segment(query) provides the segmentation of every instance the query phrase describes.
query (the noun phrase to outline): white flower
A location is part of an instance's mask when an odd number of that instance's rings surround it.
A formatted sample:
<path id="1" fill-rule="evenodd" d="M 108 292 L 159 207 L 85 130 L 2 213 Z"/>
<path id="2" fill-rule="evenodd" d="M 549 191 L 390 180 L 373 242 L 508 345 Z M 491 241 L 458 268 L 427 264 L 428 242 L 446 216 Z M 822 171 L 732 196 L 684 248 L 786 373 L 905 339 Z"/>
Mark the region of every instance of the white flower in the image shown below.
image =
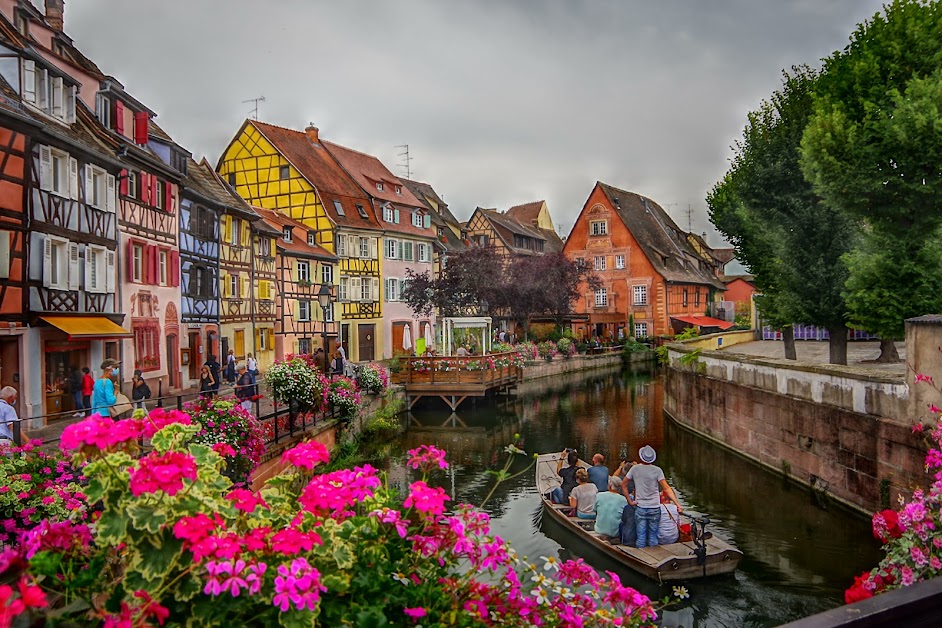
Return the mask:
<path id="1" fill-rule="evenodd" d="M 535 582 L 537 587 L 542 587 L 550 584 L 550 580 L 540 573 L 532 575 L 531 579 Z"/>
<path id="2" fill-rule="evenodd" d="M 558 594 L 562 597 L 566 599 L 570 599 L 570 598 L 574 597 L 574 592 L 570 590 L 570 589 L 566 587 L 558 588 Z"/>
<path id="3" fill-rule="evenodd" d="M 535 588 L 529 593 L 536 598 L 538 604 L 543 605 L 547 603 L 548 599 L 546 592 L 541 588 Z"/>
<path id="4" fill-rule="evenodd" d="M 402 584 L 407 586 L 410 585 L 410 581 L 405 575 L 400 572 L 395 572 L 391 575 L 393 579 Z"/>
<path id="5" fill-rule="evenodd" d="M 673 591 L 674 595 L 680 599 L 685 599 L 690 597 L 688 591 L 685 587 L 681 586 L 674 586 Z"/>
<path id="6" fill-rule="evenodd" d="M 517 454 L 526 455 L 525 451 L 517 447 L 513 443 L 504 448 L 504 452 L 511 454 Z"/>
<path id="7" fill-rule="evenodd" d="M 551 570 L 558 571 L 560 567 L 559 560 L 555 557 L 551 556 L 549 557 L 545 556 L 541 556 L 540 559 L 545 561 L 543 568 L 545 570 Z"/>

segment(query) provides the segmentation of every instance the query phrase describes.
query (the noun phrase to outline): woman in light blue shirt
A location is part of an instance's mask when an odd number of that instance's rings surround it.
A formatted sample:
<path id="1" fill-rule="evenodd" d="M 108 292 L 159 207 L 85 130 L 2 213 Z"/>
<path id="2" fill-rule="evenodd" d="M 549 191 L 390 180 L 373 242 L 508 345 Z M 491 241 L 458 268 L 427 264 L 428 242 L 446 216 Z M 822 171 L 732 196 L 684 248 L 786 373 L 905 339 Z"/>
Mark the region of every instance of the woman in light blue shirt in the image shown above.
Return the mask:
<path id="1" fill-rule="evenodd" d="M 101 367 L 103 371 L 102 375 L 95 383 L 93 390 L 91 401 L 91 410 L 93 414 L 99 414 L 103 416 L 110 416 L 110 407 L 116 404 L 116 399 L 114 383 L 111 378 L 118 363 L 114 360 L 109 358 L 102 362 Z"/>

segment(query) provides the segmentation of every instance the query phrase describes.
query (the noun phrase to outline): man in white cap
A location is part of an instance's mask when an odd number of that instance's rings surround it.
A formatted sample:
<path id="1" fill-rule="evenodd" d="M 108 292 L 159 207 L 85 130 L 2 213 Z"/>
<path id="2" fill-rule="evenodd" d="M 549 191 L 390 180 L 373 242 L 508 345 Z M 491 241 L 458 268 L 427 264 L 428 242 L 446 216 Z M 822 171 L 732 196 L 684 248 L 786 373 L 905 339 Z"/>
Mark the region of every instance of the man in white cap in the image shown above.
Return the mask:
<path id="1" fill-rule="evenodd" d="M 666 481 L 664 474 L 661 468 L 653 464 L 656 459 L 656 453 L 653 447 L 646 445 L 639 450 L 639 456 L 641 463 L 630 468 L 626 476 L 627 480 L 633 480 L 635 484 L 635 500 L 637 504 L 635 511 L 635 518 L 637 530 L 637 548 L 658 545 L 658 532 L 661 511 L 660 506 L 660 491 L 664 490 L 669 499 L 676 505 L 679 514 L 683 510 L 673 491 Z"/>

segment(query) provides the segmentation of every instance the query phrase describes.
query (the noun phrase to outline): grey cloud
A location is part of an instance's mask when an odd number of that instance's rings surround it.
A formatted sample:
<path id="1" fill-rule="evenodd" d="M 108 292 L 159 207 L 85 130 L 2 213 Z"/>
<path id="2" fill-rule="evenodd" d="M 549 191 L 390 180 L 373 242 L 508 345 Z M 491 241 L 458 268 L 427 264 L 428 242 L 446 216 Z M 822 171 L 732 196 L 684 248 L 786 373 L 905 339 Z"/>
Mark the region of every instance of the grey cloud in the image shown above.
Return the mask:
<path id="1" fill-rule="evenodd" d="M 314 120 L 324 137 L 376 155 L 395 171 L 397 144 L 410 143 L 415 177 L 433 183 L 463 218 L 477 205 L 501 207 L 545 197 L 556 221 L 567 231 L 596 180 L 647 194 L 666 206 L 681 226 L 687 227 L 681 208 L 694 207 L 693 228 L 710 232 L 703 197 L 726 169 L 730 145 L 741 132 L 746 113 L 778 86 L 782 69 L 795 64 L 817 65 L 819 59 L 844 46 L 855 25 L 880 9 L 880 0 L 583 1 L 437 2 L 426 0 L 321 2 L 276 0 L 261 3 L 242 0 L 87 0 L 66 2 L 66 28 L 81 49 L 159 114 L 158 122 L 183 145 L 214 162 L 252 106 L 240 101 L 264 94 L 260 118 L 297 129 Z"/>

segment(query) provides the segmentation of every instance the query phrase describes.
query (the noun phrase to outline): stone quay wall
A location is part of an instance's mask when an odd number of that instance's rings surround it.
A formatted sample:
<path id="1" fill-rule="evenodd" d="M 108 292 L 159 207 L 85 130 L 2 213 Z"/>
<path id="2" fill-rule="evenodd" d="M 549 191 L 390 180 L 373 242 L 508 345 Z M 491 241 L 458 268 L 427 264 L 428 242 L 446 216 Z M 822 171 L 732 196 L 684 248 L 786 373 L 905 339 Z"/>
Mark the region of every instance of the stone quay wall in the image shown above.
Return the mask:
<path id="1" fill-rule="evenodd" d="M 621 350 L 593 355 L 581 354 L 568 358 L 556 357 L 551 361 L 529 361 L 523 371 L 523 381 L 526 382 L 542 378 L 551 377 L 573 372 L 598 369 L 622 365 L 624 360 Z M 641 351 L 628 355 L 628 364 L 654 363 L 655 358 L 653 351 Z"/>
<path id="2" fill-rule="evenodd" d="M 665 386 L 665 412 L 678 423 L 789 478 L 867 514 L 882 507 L 887 499 L 894 506 L 899 495 L 908 497 L 914 489 L 928 483 L 924 468 L 925 446 L 921 436 L 914 434 L 908 378 L 862 368 L 808 364 L 730 354 L 675 342 L 667 349 L 670 361 Z"/>

